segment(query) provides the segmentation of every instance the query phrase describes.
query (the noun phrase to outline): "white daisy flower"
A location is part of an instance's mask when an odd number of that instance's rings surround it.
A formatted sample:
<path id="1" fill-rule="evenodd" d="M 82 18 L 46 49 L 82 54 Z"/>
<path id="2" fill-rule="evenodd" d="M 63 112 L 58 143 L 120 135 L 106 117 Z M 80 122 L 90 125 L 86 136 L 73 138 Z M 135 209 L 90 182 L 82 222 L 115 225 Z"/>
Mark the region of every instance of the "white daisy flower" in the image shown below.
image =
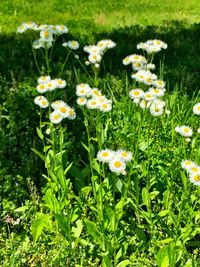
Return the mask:
<path id="1" fill-rule="evenodd" d="M 82 84 L 78 84 L 76 87 L 76 95 L 80 97 L 82 97 L 86 96 L 90 93 L 91 89 L 89 85 L 85 83 L 81 83 Z"/>
<path id="2" fill-rule="evenodd" d="M 36 39 L 33 43 L 33 48 L 35 49 L 39 49 L 43 47 L 42 43 L 41 42 L 39 38 L 37 41 Z"/>
<path id="3" fill-rule="evenodd" d="M 79 47 L 79 43 L 77 41 L 73 40 L 72 41 L 68 41 L 67 44 L 68 47 L 73 50 L 77 50 Z"/>
<path id="4" fill-rule="evenodd" d="M 96 98 L 94 97 L 100 98 L 98 97 L 102 97 L 102 95 L 101 91 L 97 88 L 93 88 L 93 90 L 92 88 L 89 94 L 90 96 Z"/>
<path id="5" fill-rule="evenodd" d="M 98 109 L 100 107 L 100 103 L 98 99 L 96 98 L 92 98 L 88 100 L 86 104 L 87 108 L 90 109 Z"/>
<path id="6" fill-rule="evenodd" d="M 112 106 L 110 102 L 104 101 L 105 102 L 101 102 L 99 106 L 99 110 L 103 111 L 104 112 L 109 112 L 112 108 Z"/>
<path id="7" fill-rule="evenodd" d="M 50 115 L 50 120 L 53 124 L 57 124 L 61 122 L 63 118 L 61 114 L 59 114 L 61 113 L 57 111 L 53 111 Z"/>
<path id="8" fill-rule="evenodd" d="M 117 156 L 113 158 L 109 163 L 109 167 L 111 171 L 117 174 L 126 174 L 125 170 L 126 166 L 126 165 L 125 161 L 120 158 L 122 157 L 117 157 Z"/>
<path id="9" fill-rule="evenodd" d="M 151 115 L 156 116 L 154 117 L 161 116 L 163 114 L 164 110 L 164 109 L 158 106 L 152 106 L 151 104 L 150 109 L 150 111 Z"/>
<path id="10" fill-rule="evenodd" d="M 81 97 L 77 98 L 77 104 L 81 106 L 84 106 L 86 104 L 87 100 L 85 97 Z"/>
<path id="11" fill-rule="evenodd" d="M 70 106 L 69 110 L 69 114 L 68 119 L 72 120 L 76 118 L 76 113 L 73 107 L 72 109 Z"/>
<path id="12" fill-rule="evenodd" d="M 66 103 L 62 100 L 57 100 L 51 103 L 51 107 L 55 110 L 57 110 L 59 106 L 65 105 Z"/>
<path id="13" fill-rule="evenodd" d="M 200 115 L 200 103 L 198 103 L 194 105 L 193 108 L 193 113 L 197 115 Z"/>
<path id="14" fill-rule="evenodd" d="M 22 25 L 26 26 L 28 29 L 37 30 L 38 25 L 34 22 L 32 21 L 28 21 L 30 22 L 23 22 Z"/>
<path id="15" fill-rule="evenodd" d="M 53 36 L 52 32 L 48 29 L 49 30 L 43 30 L 40 32 L 40 36 L 43 40 L 48 41 L 52 41 L 53 40 Z"/>
<path id="16" fill-rule="evenodd" d="M 70 108 L 67 104 L 63 102 L 63 103 L 58 104 L 57 108 L 56 106 L 56 111 L 58 111 L 62 117 L 63 118 L 68 118 L 70 114 Z"/>
<path id="17" fill-rule="evenodd" d="M 128 65 L 132 63 L 132 60 L 130 56 L 128 56 L 124 58 L 122 62 L 123 62 L 124 65 Z"/>
<path id="18" fill-rule="evenodd" d="M 164 108 L 166 106 L 166 102 L 160 99 L 156 98 L 157 99 L 154 99 L 151 105 L 157 107 Z"/>
<path id="19" fill-rule="evenodd" d="M 55 80 L 51 80 L 46 83 L 46 87 L 48 88 L 48 91 L 53 91 L 57 88 L 57 84 Z"/>
<path id="20" fill-rule="evenodd" d="M 46 83 L 50 81 L 51 79 L 51 77 L 49 76 L 40 76 L 37 81 L 38 81 L 39 84 Z"/>
<path id="21" fill-rule="evenodd" d="M 193 161 L 189 160 L 183 160 L 181 163 L 181 167 L 187 171 L 189 171 L 190 168 L 195 166 L 196 165 Z"/>
<path id="22" fill-rule="evenodd" d="M 49 106 L 49 102 L 48 101 L 44 96 L 37 96 L 36 98 L 35 96 L 34 103 L 42 108 L 45 108 Z"/>
<path id="23" fill-rule="evenodd" d="M 165 92 L 165 90 L 160 88 L 158 88 L 150 87 L 149 90 L 154 96 L 159 97 L 163 96 Z"/>
<path id="24" fill-rule="evenodd" d="M 198 173 L 190 173 L 189 178 L 190 181 L 194 184 L 198 186 L 200 186 L 200 172 L 196 172 Z"/>
<path id="25" fill-rule="evenodd" d="M 139 106 L 143 109 L 148 109 L 151 105 L 152 104 L 151 101 L 145 101 L 144 99 L 139 102 Z"/>
<path id="26" fill-rule="evenodd" d="M 190 138 L 186 138 L 185 141 L 189 143 L 191 140 Z"/>
<path id="27" fill-rule="evenodd" d="M 97 47 L 101 50 L 99 51 L 104 51 L 107 47 L 107 42 L 104 40 L 102 40 L 98 42 L 97 45 Z"/>
<path id="28" fill-rule="evenodd" d="M 97 53 L 91 53 L 88 58 L 88 61 L 89 59 L 90 63 L 94 63 L 93 64 L 101 61 L 101 55 Z"/>
<path id="29" fill-rule="evenodd" d="M 175 129 L 175 131 L 179 133 L 180 131 L 180 126 L 176 126 Z"/>
<path id="30" fill-rule="evenodd" d="M 45 85 L 47 84 L 38 84 L 36 88 L 37 91 L 42 94 L 43 93 L 47 92 L 48 90 L 47 86 Z"/>
<path id="31" fill-rule="evenodd" d="M 155 70 L 156 67 L 155 64 L 150 63 L 148 64 L 147 65 L 147 70 Z"/>
<path id="32" fill-rule="evenodd" d="M 24 24 L 20 25 L 17 29 L 17 33 L 23 33 L 29 28 Z"/>
<path id="33" fill-rule="evenodd" d="M 182 125 L 184 126 L 180 126 L 179 132 L 182 136 L 187 137 L 191 137 L 193 133 L 192 127 L 191 129 L 189 126 Z"/>
<path id="34" fill-rule="evenodd" d="M 85 46 L 83 50 L 88 53 L 91 54 L 100 54 L 101 52 L 100 48 L 98 46 L 94 45 L 88 45 L 90 46 Z"/>
<path id="35" fill-rule="evenodd" d="M 200 134 L 200 128 L 198 128 L 197 131 L 198 134 Z"/>
<path id="36" fill-rule="evenodd" d="M 153 93 L 149 92 L 146 92 L 146 94 L 145 92 L 143 96 L 144 100 L 149 101 L 151 101 L 155 99 L 155 95 L 154 97 Z"/>
<path id="37" fill-rule="evenodd" d="M 99 161 L 106 163 L 108 163 L 112 160 L 115 155 L 115 152 L 109 149 L 104 149 L 106 150 L 102 150 L 97 153 L 97 157 Z"/>
<path id="38" fill-rule="evenodd" d="M 118 150 L 117 152 L 116 150 L 116 155 L 120 157 L 120 158 L 126 162 L 130 162 L 132 159 L 132 154 L 133 156 L 132 152 L 124 150 Z"/>
<path id="39" fill-rule="evenodd" d="M 103 41 L 106 41 L 107 48 L 110 49 L 114 48 L 116 45 L 117 44 L 110 39 L 106 40 Z"/>
<path id="40" fill-rule="evenodd" d="M 68 28 L 64 25 L 56 25 L 57 33 L 61 34 L 68 33 Z"/>
<path id="41" fill-rule="evenodd" d="M 200 171 L 200 166 L 199 166 L 194 163 L 194 166 L 190 166 L 188 170 L 189 173 L 199 173 Z"/>
<path id="42" fill-rule="evenodd" d="M 66 81 L 61 79 L 55 79 L 56 87 L 60 89 L 62 89 L 66 87 Z"/>
<path id="43" fill-rule="evenodd" d="M 165 82 L 161 80 L 158 80 L 154 81 L 153 85 L 158 88 L 164 88 L 165 86 Z"/>
<path id="44" fill-rule="evenodd" d="M 144 91 L 139 88 L 135 88 L 137 89 L 132 89 L 129 93 L 130 98 L 133 99 L 137 99 L 135 98 L 140 99 L 142 96 L 143 98 L 144 92 Z"/>

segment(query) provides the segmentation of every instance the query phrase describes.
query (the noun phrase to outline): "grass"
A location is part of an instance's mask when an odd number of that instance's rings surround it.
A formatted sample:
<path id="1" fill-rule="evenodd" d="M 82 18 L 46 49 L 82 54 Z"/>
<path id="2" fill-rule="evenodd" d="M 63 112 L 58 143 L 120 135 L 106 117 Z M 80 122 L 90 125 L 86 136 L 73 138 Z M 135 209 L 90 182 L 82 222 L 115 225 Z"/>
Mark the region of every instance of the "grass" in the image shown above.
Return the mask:
<path id="1" fill-rule="evenodd" d="M 129 27 L 135 25 L 147 26 L 148 25 L 164 25 L 173 20 L 184 21 L 190 25 L 194 23 L 199 23 L 200 19 L 199 12 L 200 4 L 198 0 L 187 1 L 177 0 L 179 1 L 166 0 L 159 2 L 154 0 L 150 1 L 139 1 L 134 0 L 130 1 L 106 1 L 104 0 L 100 2 L 95 0 L 89 1 L 68 0 L 58 1 L 54 0 L 31 1 L 16 0 L 12 1 L 2 0 L 0 4 L 1 15 L 0 19 L 1 31 L 3 34 L 16 32 L 16 29 L 19 24 L 24 21 L 33 20 L 40 24 L 42 23 L 55 24 L 62 23 L 68 25 L 75 35 L 79 35 L 88 34 L 88 32 L 99 32 L 104 31 L 109 32 L 120 27 Z"/>

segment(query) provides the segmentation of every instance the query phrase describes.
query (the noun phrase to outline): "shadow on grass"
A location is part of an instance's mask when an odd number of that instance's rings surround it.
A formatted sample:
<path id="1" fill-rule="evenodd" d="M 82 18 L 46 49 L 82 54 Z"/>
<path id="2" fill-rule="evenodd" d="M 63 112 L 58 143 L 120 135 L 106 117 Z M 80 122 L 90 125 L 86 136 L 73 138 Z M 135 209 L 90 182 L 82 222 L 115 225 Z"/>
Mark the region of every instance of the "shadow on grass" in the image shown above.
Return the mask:
<path id="1" fill-rule="evenodd" d="M 166 22 L 164 26 L 150 26 L 144 27 L 136 25 L 131 27 L 121 28 L 108 33 L 103 31 L 102 34 L 90 33 L 79 41 L 80 41 L 82 47 L 87 44 L 89 44 L 91 39 L 95 39 L 97 41 L 101 39 L 109 38 L 117 43 L 117 47 L 111 51 L 107 52 L 104 59 L 105 64 L 104 72 L 118 75 L 128 67 L 122 66 L 122 59 L 126 56 L 130 54 L 136 53 L 140 54 L 142 51 L 136 49 L 137 43 L 151 39 L 160 39 L 164 41 L 168 44 L 168 48 L 166 51 L 158 53 L 155 57 L 155 62 L 158 67 L 159 65 L 159 60 L 164 58 L 165 70 L 165 80 L 169 82 L 171 88 L 178 84 L 181 89 L 186 88 L 187 92 L 198 91 L 199 83 L 200 57 L 200 24 L 187 25 L 183 22 L 174 21 L 172 22 Z M 6 36 L 0 36 L 0 72 L 6 75 L 9 80 L 10 78 L 10 73 L 14 73 L 14 77 L 19 81 L 25 78 L 32 77 L 37 73 L 35 68 L 30 42 L 38 37 L 32 37 L 30 32 L 25 34 L 22 34 Z M 60 46 L 56 50 L 55 62 L 63 61 L 66 52 L 64 48 Z M 71 39 L 74 36 L 64 36 L 59 39 L 60 44 L 64 41 Z M 80 50 L 79 53 L 80 56 L 84 55 Z"/>

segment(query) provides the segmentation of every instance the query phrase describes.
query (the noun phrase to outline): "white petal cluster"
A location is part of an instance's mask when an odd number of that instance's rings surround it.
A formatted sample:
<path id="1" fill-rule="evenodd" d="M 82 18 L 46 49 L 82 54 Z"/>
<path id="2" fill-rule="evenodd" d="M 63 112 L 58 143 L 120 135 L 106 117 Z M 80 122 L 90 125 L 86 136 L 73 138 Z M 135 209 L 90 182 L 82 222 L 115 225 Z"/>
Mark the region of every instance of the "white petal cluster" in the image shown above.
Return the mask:
<path id="1" fill-rule="evenodd" d="M 149 71 L 150 70 L 140 70 L 130 76 L 137 81 L 137 82 L 146 84 L 147 85 L 154 85 L 155 81 L 156 83 L 157 77 L 157 76 Z"/>
<path id="2" fill-rule="evenodd" d="M 90 88 L 90 86 L 89 85 L 85 83 L 81 83 L 76 86 L 76 95 L 78 96 L 77 103 L 77 104 L 81 106 L 85 106 L 89 109 L 97 109 L 103 112 L 109 112 L 112 108 L 112 101 L 106 98 L 106 96 L 102 95 L 101 91 L 97 88 Z"/>
<path id="3" fill-rule="evenodd" d="M 50 115 L 50 121 L 55 124 L 59 123 L 65 118 L 71 119 L 69 120 L 75 119 L 76 115 L 75 110 L 64 102 L 65 101 L 59 100 L 55 100 L 51 105 L 51 106 L 54 110 Z"/>
<path id="4" fill-rule="evenodd" d="M 196 164 L 196 163 L 190 160 L 184 160 L 181 162 L 181 166 L 189 175 L 189 180 L 194 184 L 198 186 L 200 186 L 200 166 Z"/>
<path id="5" fill-rule="evenodd" d="M 97 156 L 98 160 L 104 163 L 108 163 L 109 165 L 109 169 L 113 172 L 117 174 L 121 174 L 125 175 L 126 173 L 125 168 L 126 170 L 126 163 L 131 161 L 132 159 L 132 152 L 122 149 L 115 151 L 113 151 L 109 149 L 105 149 L 98 152 Z"/>
<path id="6" fill-rule="evenodd" d="M 96 45 L 92 45 L 86 46 L 84 47 L 84 51 L 89 54 L 88 56 L 88 60 L 89 64 L 98 64 L 94 66 L 98 68 L 102 58 L 105 52 L 109 49 L 111 49 L 115 47 L 116 45 L 112 40 L 106 39 L 108 40 L 103 40 L 99 41 Z M 86 64 L 87 66 L 88 64 L 88 63 Z"/>
<path id="7" fill-rule="evenodd" d="M 49 106 L 49 102 L 48 102 L 47 98 L 46 98 L 43 96 L 37 96 L 36 98 L 35 96 L 34 103 L 40 107 L 40 108 L 44 108 L 43 109 L 48 107 Z"/>
<path id="8" fill-rule="evenodd" d="M 160 40 L 155 39 L 153 40 L 149 40 L 145 42 L 142 42 L 137 45 L 137 49 L 141 49 L 146 51 L 149 55 L 150 54 L 156 53 L 162 50 L 163 49 L 167 49 L 167 44 Z"/>
<path id="9" fill-rule="evenodd" d="M 179 126 L 175 127 L 175 131 L 179 133 L 181 135 L 185 137 L 191 137 L 193 134 L 193 129 L 191 127 L 183 125 L 184 126 Z"/>
<path id="10" fill-rule="evenodd" d="M 200 103 L 198 103 L 194 105 L 193 108 L 193 113 L 197 115 L 200 115 Z"/>
<path id="11" fill-rule="evenodd" d="M 66 85 L 66 81 L 59 78 L 57 79 L 51 79 L 51 77 L 49 76 L 42 76 L 38 78 L 38 85 L 36 86 L 36 90 L 40 93 L 42 94 L 48 91 L 53 91 L 57 89 L 63 89 Z"/>
<path id="12" fill-rule="evenodd" d="M 40 38 L 34 41 L 33 44 L 33 48 L 36 49 L 45 48 L 49 49 L 53 44 L 55 34 L 56 35 L 60 35 L 66 33 L 68 33 L 68 28 L 64 25 L 48 25 L 46 24 L 38 25 L 34 22 L 24 22 L 17 28 L 17 32 L 20 33 L 22 33 L 30 29 L 35 31 L 39 31 L 40 35 Z"/>
<path id="13" fill-rule="evenodd" d="M 79 43 L 77 41 L 73 40 L 71 41 L 65 42 L 62 44 L 64 47 L 68 47 L 73 50 L 77 50 L 79 47 Z"/>

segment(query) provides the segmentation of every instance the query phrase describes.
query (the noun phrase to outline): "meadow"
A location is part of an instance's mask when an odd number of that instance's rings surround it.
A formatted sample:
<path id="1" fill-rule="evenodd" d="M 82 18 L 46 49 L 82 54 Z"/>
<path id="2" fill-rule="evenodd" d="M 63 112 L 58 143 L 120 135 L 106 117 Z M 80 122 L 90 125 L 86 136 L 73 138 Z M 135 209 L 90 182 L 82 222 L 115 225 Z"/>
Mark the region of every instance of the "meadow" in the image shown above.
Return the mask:
<path id="1" fill-rule="evenodd" d="M 199 122 L 200 108 L 199 80 L 200 58 L 199 54 L 200 42 L 200 30 L 199 1 L 163 1 L 159 4 L 154 1 L 61 1 L 55 0 L 41 1 L 3 0 L 0 4 L 0 94 L 0 211 L 0 265 L 5 267 L 16 266 L 58 266 L 87 267 L 91 266 L 116 267 L 136 266 L 181 267 L 200 267 L 200 211 L 200 126 Z"/>

